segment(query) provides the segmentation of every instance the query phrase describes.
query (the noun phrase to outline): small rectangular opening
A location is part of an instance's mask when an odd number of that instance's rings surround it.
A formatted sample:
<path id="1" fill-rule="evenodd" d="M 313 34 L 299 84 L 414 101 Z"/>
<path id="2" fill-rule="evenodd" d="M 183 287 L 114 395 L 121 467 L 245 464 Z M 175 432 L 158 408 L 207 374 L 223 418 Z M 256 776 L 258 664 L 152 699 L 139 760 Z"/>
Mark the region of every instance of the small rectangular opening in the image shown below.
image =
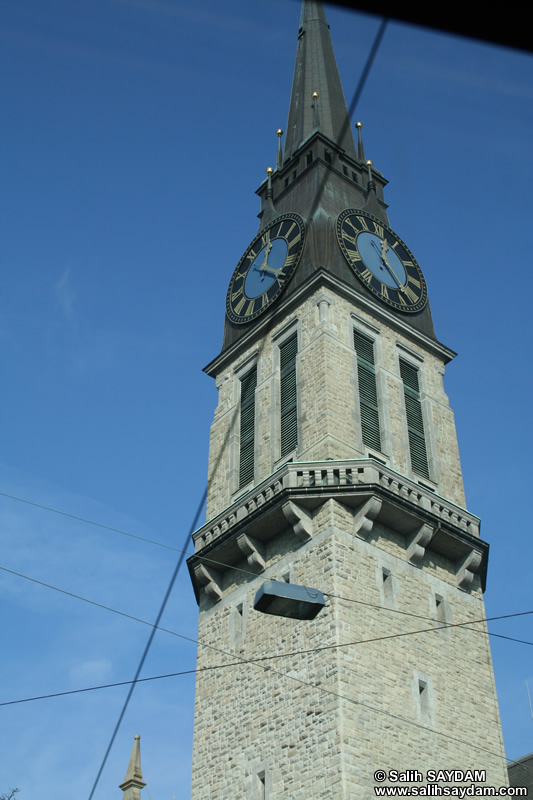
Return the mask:
<path id="1" fill-rule="evenodd" d="M 258 800 L 266 800 L 266 789 L 265 772 L 263 771 L 257 774 L 257 786 L 258 790 L 257 794 Z"/>
<path id="2" fill-rule="evenodd" d="M 326 149 L 324 152 L 324 156 L 326 163 L 332 164 L 332 155 L 330 151 Z"/>
<path id="3" fill-rule="evenodd" d="M 312 163 L 313 159 L 313 155 L 312 151 L 309 151 L 306 156 L 306 165 L 308 166 Z"/>

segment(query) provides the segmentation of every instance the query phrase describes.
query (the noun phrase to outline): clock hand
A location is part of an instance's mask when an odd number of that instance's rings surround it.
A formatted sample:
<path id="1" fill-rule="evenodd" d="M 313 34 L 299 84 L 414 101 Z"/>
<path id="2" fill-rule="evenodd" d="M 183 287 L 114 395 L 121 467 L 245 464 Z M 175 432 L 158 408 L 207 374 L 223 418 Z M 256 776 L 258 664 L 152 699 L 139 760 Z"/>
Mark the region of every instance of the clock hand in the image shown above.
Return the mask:
<path id="1" fill-rule="evenodd" d="M 372 245 L 378 254 L 384 266 L 387 270 L 391 276 L 397 283 L 398 289 L 402 290 L 402 286 L 400 282 L 395 274 L 386 258 L 384 248 L 384 243 L 387 247 L 385 240 L 380 240 L 382 249 L 380 251 L 374 239 L 370 240 Z"/>
<path id="2" fill-rule="evenodd" d="M 266 269 L 270 269 L 268 266 L 268 258 L 270 251 L 272 247 L 272 243 L 270 241 L 265 249 L 265 255 L 263 263 L 260 267 L 254 266 L 253 270 L 261 273 L 261 282 L 264 278 L 264 273 Z"/>
<path id="3" fill-rule="evenodd" d="M 388 249 L 388 244 L 384 238 L 381 242 L 381 246 L 382 250 L 381 257 L 384 263 L 393 277 L 396 281 L 400 290 L 405 294 L 405 287 L 400 281 L 395 273 L 386 256 L 386 252 Z"/>

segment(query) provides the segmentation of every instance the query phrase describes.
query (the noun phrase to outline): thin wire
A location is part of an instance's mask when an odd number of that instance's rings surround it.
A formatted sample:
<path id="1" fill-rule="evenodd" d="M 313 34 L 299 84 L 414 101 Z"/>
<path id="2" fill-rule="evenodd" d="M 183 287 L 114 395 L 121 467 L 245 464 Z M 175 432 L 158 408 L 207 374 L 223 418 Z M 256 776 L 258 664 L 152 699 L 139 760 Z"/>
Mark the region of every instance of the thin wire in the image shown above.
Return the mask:
<path id="1" fill-rule="evenodd" d="M 440 621 L 407 612 L 397 612 L 438 623 L 431 628 L 419 629 L 366 639 L 340 643 L 302 650 L 288 651 L 267 656 L 263 656 L 253 659 L 247 659 L 239 657 L 240 661 L 234 663 L 249 664 L 259 664 L 266 661 L 318 652 L 403 637 L 420 633 L 435 632 L 449 628 L 460 628 L 469 631 L 487 634 L 486 631 L 468 627 L 474 624 L 529 615 L 533 614 L 533 610 L 482 618 L 455 623 L 440 623 Z M 7 568 L 0 565 L 1 570 L 54 590 L 103 609 L 170 634 L 200 646 L 206 647 L 216 652 L 235 658 L 236 654 L 160 626 L 116 609 L 89 599 Z M 359 601 L 350 602 L 361 602 L 365 605 L 374 607 L 379 610 L 394 610 Z M 521 643 L 533 645 L 530 641 L 515 640 Z M 23 701 L 11 701 L 0 705 L 4 705 Z M 338 599 L 346 600 L 333 595 L 326 595 Z"/>
<path id="2" fill-rule="evenodd" d="M 44 510 L 64 516 L 110 531 L 151 544 L 172 550 L 190 556 L 195 554 L 188 551 L 147 538 L 139 536 L 123 530 L 44 505 L 0 491 L 0 495 Z M 5 571 L 32 581 L 39 584 L 95 605 L 141 622 L 150 623 L 96 602 L 17 572 L 0 566 Z M 358 603 L 363 605 L 425 620 L 440 621 L 433 618 L 409 612 L 377 605 L 353 598 L 348 598 L 328 593 L 322 593 L 326 596 L 348 602 Z M 259 574 L 238 566 L 224 563 L 214 559 L 196 554 L 198 560 L 227 569 L 231 569 L 256 578 Z M 476 629 L 471 629 L 479 633 L 506 640 L 533 646 L 533 642 L 516 638 L 493 632 Z"/>
<path id="3" fill-rule="evenodd" d="M 435 627 L 406 632 L 368 639 L 325 646 L 303 650 L 293 651 L 250 659 L 241 658 L 237 661 L 190 670 L 142 679 L 138 677 L 143 661 L 134 680 L 76 690 L 72 690 L 35 697 L 2 702 L 0 706 L 10 705 L 89 691 L 123 685 L 130 685 L 127 701 L 131 696 L 136 683 L 223 668 L 234 666 L 255 665 L 269 672 L 269 667 L 262 666 L 264 662 L 282 658 L 313 654 L 324 651 L 344 647 L 348 647 L 421 633 L 432 632 L 438 632 L 445 628 L 453 628 L 462 627 L 468 630 L 476 630 L 464 627 L 475 623 L 528 615 L 533 614 L 533 610 L 458 623 L 439 625 Z M 21 574 L 0 566 L 5 571 L 27 579 L 115 613 L 152 626 L 153 630 L 148 643 L 151 643 L 155 630 L 159 629 L 229 656 L 235 658 L 235 653 L 229 653 L 213 646 L 169 630 L 103 605 Z M 369 709 L 403 721 L 425 730 L 431 730 L 424 726 L 406 718 L 391 713 L 345 696 L 297 677 L 275 670 L 271 670 L 274 674 L 297 681 L 302 684 Z M 94 791 L 108 754 L 127 706 L 127 702 L 118 721 L 110 744 L 93 790 Z M 462 744 L 472 744 L 438 731 L 433 731 L 439 735 Z M 477 745 L 472 745 L 476 748 L 500 757 L 500 755 Z M 175 572 L 179 569 L 179 562 Z"/>
<path id="4" fill-rule="evenodd" d="M 388 611 L 402 615 L 416 618 L 427 621 L 432 621 L 443 627 L 447 627 L 441 620 L 431 617 L 397 609 L 381 606 L 353 598 L 349 598 L 325 592 L 323 592 L 324 596 L 334 599 L 363 605 L 369 607 Z M 533 641 L 519 639 L 515 637 L 512 637 L 482 629 L 472 628 L 464 628 L 474 632 L 519 643 L 533 646 Z M 469 623 L 461 623 L 461 625 L 473 624 L 473 622 L 492 621 L 505 618 L 505 616 L 487 618 Z M 528 612 L 522 612 L 527 614 Z"/>
<path id="5" fill-rule="evenodd" d="M 198 554 L 151 539 L 137 535 L 127 531 L 120 529 L 86 518 L 82 517 L 51 507 L 43 505 L 27 499 L 16 496 L 0 491 L 1 496 L 54 513 L 100 528 L 123 535 L 127 537 L 131 538 L 189 556 L 196 555 L 197 559 L 206 563 L 234 570 L 257 578 L 257 573 L 237 566 L 225 564 L 212 558 Z"/>
<path id="6" fill-rule="evenodd" d="M 134 689 L 147 656 L 160 621 L 184 559 L 185 550 L 180 555 L 157 616 L 156 621 L 151 631 L 145 648 L 121 711 L 91 791 L 88 799 L 91 800 L 97 787 L 101 775 L 124 716 Z M 198 519 L 207 497 L 207 486 L 203 493 L 191 526 L 188 535 L 190 537 L 195 528 Z"/>
<path id="7" fill-rule="evenodd" d="M 232 662 L 224 664 L 212 665 L 191 670 L 176 672 L 129 681 L 120 682 L 75 690 L 6 702 L 0 704 L 2 706 L 80 693 L 125 685 L 151 681 L 167 678 L 210 671 L 248 664 L 256 664 L 260 659 Z M 378 708 L 309 682 L 299 677 L 274 671 L 274 673 L 295 681 L 301 684 L 352 703 L 367 709 L 410 724 L 418 728 L 438 735 L 461 744 L 467 744 L 497 757 L 502 757 L 501 753 L 497 753 L 488 749 L 437 730 L 432 729 L 406 718 Z M 267 658 L 275 658 L 275 655 Z M 506 758 L 507 761 L 512 761 Z"/>
<path id="8" fill-rule="evenodd" d="M 350 126 L 350 117 L 355 110 L 362 93 L 371 68 L 373 64 L 390 18 L 384 16 L 375 37 L 357 86 L 349 106 L 346 117 L 340 131 L 339 140 L 341 143 Z M 326 170 L 318 189 L 314 202 L 309 215 L 309 219 L 312 219 L 320 203 L 324 188 L 329 176 Z"/>

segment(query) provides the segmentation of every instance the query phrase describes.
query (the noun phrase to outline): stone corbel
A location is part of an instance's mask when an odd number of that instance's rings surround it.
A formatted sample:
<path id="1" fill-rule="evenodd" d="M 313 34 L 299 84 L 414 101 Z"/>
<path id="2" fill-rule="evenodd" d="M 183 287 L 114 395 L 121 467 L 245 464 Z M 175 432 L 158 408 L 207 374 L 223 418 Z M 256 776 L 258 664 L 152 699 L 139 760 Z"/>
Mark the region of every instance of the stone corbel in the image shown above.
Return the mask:
<path id="1" fill-rule="evenodd" d="M 421 526 L 413 535 L 407 547 L 407 557 L 409 562 L 417 567 L 425 554 L 425 549 L 433 537 L 435 531 L 433 527 L 426 523 Z"/>
<path id="2" fill-rule="evenodd" d="M 370 497 L 356 512 L 354 518 L 354 534 L 363 539 L 368 537 L 373 527 L 375 519 L 381 510 L 382 500 L 376 497 Z"/>
<path id="3" fill-rule="evenodd" d="M 240 551 L 246 556 L 248 565 L 256 571 L 261 572 L 265 570 L 266 566 L 262 551 L 261 545 L 253 538 L 242 532 L 236 539 Z"/>
<path id="4" fill-rule="evenodd" d="M 307 510 L 297 505 L 293 501 L 288 501 L 282 505 L 282 510 L 285 517 L 292 526 L 295 534 L 302 542 L 308 541 L 312 536 L 312 516 Z"/>
<path id="5" fill-rule="evenodd" d="M 460 589 L 467 590 L 471 587 L 475 574 L 481 563 L 482 559 L 482 553 L 476 550 L 472 550 L 467 555 L 458 565 L 457 576 L 457 584 Z"/>
<path id="6" fill-rule="evenodd" d="M 197 564 L 194 569 L 195 577 L 199 585 L 203 587 L 207 596 L 215 602 L 217 602 L 222 598 L 221 579 L 221 574 L 212 568 L 208 568 L 203 564 Z"/>

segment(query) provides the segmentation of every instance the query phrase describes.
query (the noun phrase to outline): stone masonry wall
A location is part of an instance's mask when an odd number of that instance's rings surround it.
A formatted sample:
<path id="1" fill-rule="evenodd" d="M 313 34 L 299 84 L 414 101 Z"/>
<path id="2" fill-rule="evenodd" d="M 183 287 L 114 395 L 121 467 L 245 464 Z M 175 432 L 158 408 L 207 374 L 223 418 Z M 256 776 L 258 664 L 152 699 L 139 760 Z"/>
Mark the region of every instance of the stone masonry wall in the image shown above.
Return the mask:
<path id="1" fill-rule="evenodd" d="M 227 571 L 223 599 L 215 604 L 201 596 L 195 718 L 192 800 L 367 800 L 374 795 L 374 770 L 487 769 L 486 785 L 506 785 L 506 769 L 488 640 L 483 622 L 483 602 L 477 577 L 471 593 L 457 589 L 454 565 L 428 551 L 418 567 L 407 563 L 404 539 L 377 523 L 365 541 L 353 534 L 353 512 L 331 498 L 314 512 L 312 539 L 303 545 L 289 528 L 268 544 L 266 572 L 254 577 L 244 560 L 240 570 Z M 253 610 L 253 598 L 261 583 L 271 577 L 320 588 L 327 596 L 327 606 L 314 621 L 304 622 L 264 615 Z M 469 621 L 468 627 L 442 627 Z"/>
<path id="2" fill-rule="evenodd" d="M 319 290 L 298 308 L 291 321 L 286 318 L 260 341 L 255 343 L 217 377 L 219 400 L 211 430 L 207 519 L 211 518 L 228 506 L 239 492 L 239 419 L 240 379 L 253 364 L 257 364 L 258 376 L 255 431 L 256 455 L 254 484 L 268 477 L 280 463 L 279 382 L 279 345 L 286 334 L 298 330 L 299 350 L 297 361 L 298 398 L 298 449 L 292 456 L 297 461 L 357 458 L 375 455 L 401 474 L 416 480 L 410 465 L 404 395 L 399 369 L 399 358 L 407 360 L 418 369 L 430 472 L 430 485 L 441 495 L 464 508 L 465 502 L 454 420 L 443 385 L 444 366 L 441 360 L 424 348 L 416 338 L 409 338 L 380 323 L 345 299 L 328 290 Z M 376 369 L 382 436 L 382 453 L 372 453 L 363 445 L 359 417 L 357 361 L 353 343 L 353 326 L 375 341 Z"/>

